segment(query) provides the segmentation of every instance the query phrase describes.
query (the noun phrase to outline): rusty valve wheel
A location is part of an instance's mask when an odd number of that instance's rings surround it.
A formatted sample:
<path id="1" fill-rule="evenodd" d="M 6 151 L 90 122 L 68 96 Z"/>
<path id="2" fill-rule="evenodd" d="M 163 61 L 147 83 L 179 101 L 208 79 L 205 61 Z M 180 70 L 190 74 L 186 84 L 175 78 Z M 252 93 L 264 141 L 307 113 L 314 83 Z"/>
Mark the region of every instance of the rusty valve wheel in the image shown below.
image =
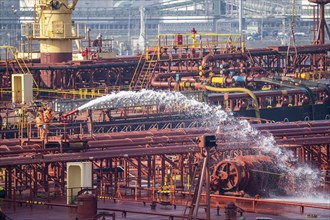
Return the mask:
<path id="1" fill-rule="evenodd" d="M 216 165 L 214 170 L 211 176 L 211 181 L 213 186 L 218 186 L 218 189 L 225 190 L 223 191 L 228 191 L 238 187 L 240 183 L 240 172 L 238 167 L 233 163 L 229 161 L 222 161 Z"/>

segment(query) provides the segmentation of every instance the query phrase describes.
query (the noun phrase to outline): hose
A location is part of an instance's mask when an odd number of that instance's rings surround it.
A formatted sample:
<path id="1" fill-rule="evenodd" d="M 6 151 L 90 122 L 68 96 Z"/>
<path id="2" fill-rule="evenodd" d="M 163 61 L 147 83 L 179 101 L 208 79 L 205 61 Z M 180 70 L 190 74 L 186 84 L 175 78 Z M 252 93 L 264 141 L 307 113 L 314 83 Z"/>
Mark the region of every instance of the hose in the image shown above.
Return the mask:
<path id="1" fill-rule="evenodd" d="M 260 118 L 260 114 L 259 105 L 256 97 L 254 93 L 251 91 L 245 88 L 218 88 L 210 86 L 206 86 L 205 84 L 205 89 L 209 91 L 220 92 L 242 92 L 247 94 L 252 98 L 253 104 L 255 111 L 256 118 Z"/>

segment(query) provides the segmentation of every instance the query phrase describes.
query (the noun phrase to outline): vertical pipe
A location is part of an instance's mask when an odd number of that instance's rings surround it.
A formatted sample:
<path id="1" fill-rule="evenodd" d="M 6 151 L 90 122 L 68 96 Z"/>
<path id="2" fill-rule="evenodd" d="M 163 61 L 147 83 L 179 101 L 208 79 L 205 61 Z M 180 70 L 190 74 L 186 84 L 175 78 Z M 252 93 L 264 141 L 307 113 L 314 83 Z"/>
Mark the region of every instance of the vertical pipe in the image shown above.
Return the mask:
<path id="1" fill-rule="evenodd" d="M 140 45 L 139 46 L 141 47 L 137 49 L 140 49 L 143 54 L 145 51 L 145 40 L 146 36 L 145 25 L 145 8 L 141 7 L 140 10 L 140 35 L 138 40 Z"/>
<path id="2" fill-rule="evenodd" d="M 9 181 L 9 167 L 7 167 L 5 171 L 5 185 L 6 197 L 10 198 L 9 197 L 9 188 L 8 190 L 9 184 L 8 185 Z"/>
<path id="3" fill-rule="evenodd" d="M 109 180 L 110 186 L 113 186 L 113 173 L 112 175 L 113 172 L 110 172 L 110 176 Z M 113 167 L 112 162 L 112 158 L 110 158 L 109 161 L 109 168 L 108 166 L 109 170 L 111 170 L 112 171 Z"/>
<path id="4" fill-rule="evenodd" d="M 65 191 L 65 162 L 62 162 L 61 165 L 61 185 L 62 195 Z"/>
<path id="5" fill-rule="evenodd" d="M 13 184 L 15 189 L 17 189 L 17 182 L 18 184 L 17 177 L 17 170 L 15 167 L 13 170 L 13 175 L 17 178 L 14 178 L 14 184 Z"/>
<path id="6" fill-rule="evenodd" d="M 206 219 L 211 219 L 210 216 L 210 191 L 209 187 L 210 183 L 209 182 L 210 178 L 209 169 L 209 165 L 210 157 L 209 148 L 206 148 L 206 168 L 205 185 L 206 201 L 206 209 L 207 207 L 206 214 Z"/>
<path id="7" fill-rule="evenodd" d="M 180 185 L 182 188 L 183 190 L 184 188 L 184 156 L 182 153 L 180 156 Z"/>
<path id="8" fill-rule="evenodd" d="M 164 155 L 162 155 L 161 158 L 161 176 L 162 184 L 160 185 L 164 185 L 165 183 L 165 162 Z"/>
<path id="9" fill-rule="evenodd" d="M 192 180 L 191 179 L 193 175 L 193 166 L 192 168 L 193 164 L 192 166 L 193 162 L 193 154 L 191 154 L 187 157 L 189 157 L 188 162 L 189 160 L 188 164 L 189 174 L 188 179 L 189 177 L 188 182 L 189 182 L 188 186 L 188 190 L 190 189 L 190 185 Z"/>
<path id="10" fill-rule="evenodd" d="M 325 42 L 325 37 L 324 35 L 326 22 L 325 19 L 325 14 L 324 10 L 325 6 L 324 4 L 320 4 L 320 24 L 319 29 L 320 27 L 319 32 L 319 44 L 324 44 Z"/>
<path id="11" fill-rule="evenodd" d="M 100 162 L 99 174 L 98 172 L 96 175 L 99 175 L 99 191 L 100 195 L 104 195 L 104 191 L 103 176 L 103 159 L 101 159 Z"/>
<path id="12" fill-rule="evenodd" d="M 297 153 L 297 161 L 300 162 L 301 162 L 302 158 L 301 160 L 302 156 L 301 153 L 302 151 L 301 147 L 297 147 L 296 149 Z"/>
<path id="13" fill-rule="evenodd" d="M 151 156 L 148 156 L 147 158 L 148 162 L 147 160 L 148 173 L 147 182 L 147 187 L 150 188 L 151 186 L 152 169 L 151 166 Z M 150 193 L 150 191 L 147 192 Z"/>
<path id="14" fill-rule="evenodd" d="M 90 131 L 89 131 L 91 138 L 93 135 L 93 121 L 92 110 L 90 109 L 88 109 L 88 114 L 90 126 L 89 127 Z"/>
<path id="15" fill-rule="evenodd" d="M 330 164 L 330 145 L 326 145 L 327 161 L 327 163 Z"/>
<path id="16" fill-rule="evenodd" d="M 43 172 L 42 177 L 43 175 L 43 185 L 46 193 L 47 191 L 48 193 L 48 185 L 47 176 L 49 171 L 48 169 L 49 163 L 44 163 L 44 167 L 45 165 Z"/>
<path id="17" fill-rule="evenodd" d="M 152 199 L 154 202 L 155 198 L 155 192 L 156 176 L 156 155 L 154 155 L 152 159 L 152 168 L 153 178 L 152 189 L 153 187 L 152 194 Z"/>
<path id="18" fill-rule="evenodd" d="M 118 158 L 116 158 L 114 159 L 114 163 L 115 179 L 115 184 L 114 188 L 116 191 L 116 195 L 119 199 L 121 197 L 120 192 L 120 185 L 119 180 L 120 182 L 118 171 Z"/>
<path id="19" fill-rule="evenodd" d="M 12 197 L 12 179 L 13 181 L 12 176 L 13 178 L 12 173 L 13 168 L 10 166 L 8 168 L 8 186 L 7 184 L 8 189 L 8 193 L 7 195 L 10 200 Z"/>
<path id="20" fill-rule="evenodd" d="M 22 167 L 20 164 L 19 169 L 19 179 L 21 180 L 20 184 L 20 188 L 22 188 L 23 184 L 23 177 L 22 173 L 21 169 L 22 171 Z M 19 194 L 20 196 L 22 191 L 20 189 Z M 25 184 L 27 185 L 27 181 Z"/>
<path id="21" fill-rule="evenodd" d="M 244 0 L 239 0 L 239 34 L 242 34 L 243 18 L 242 13 L 243 13 L 243 9 L 242 7 L 243 3 L 242 1 Z"/>
<path id="22" fill-rule="evenodd" d="M 142 185 L 142 174 L 141 176 L 142 170 L 141 171 L 142 166 L 141 157 L 139 157 L 137 158 L 138 162 L 138 184 L 139 188 L 138 192 L 138 196 L 141 197 L 141 191 L 140 189 Z"/>
<path id="23" fill-rule="evenodd" d="M 306 152 L 304 147 L 302 145 L 301 152 L 301 162 L 304 163 L 306 162 Z"/>
<path id="24" fill-rule="evenodd" d="M 31 167 L 33 167 L 33 195 L 36 196 L 37 194 L 37 187 L 38 189 L 37 184 L 38 178 L 37 165 Z"/>

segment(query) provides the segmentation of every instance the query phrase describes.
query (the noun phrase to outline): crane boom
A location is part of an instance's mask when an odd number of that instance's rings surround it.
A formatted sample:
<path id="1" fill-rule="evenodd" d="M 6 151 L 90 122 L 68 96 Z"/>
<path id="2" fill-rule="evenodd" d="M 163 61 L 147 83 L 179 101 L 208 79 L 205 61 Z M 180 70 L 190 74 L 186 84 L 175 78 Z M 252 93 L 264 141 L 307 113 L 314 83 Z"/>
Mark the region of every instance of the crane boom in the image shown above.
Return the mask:
<path id="1" fill-rule="evenodd" d="M 68 5 L 68 8 L 72 10 L 76 10 L 75 9 L 76 4 L 77 6 L 78 0 L 73 0 L 71 4 Z"/>

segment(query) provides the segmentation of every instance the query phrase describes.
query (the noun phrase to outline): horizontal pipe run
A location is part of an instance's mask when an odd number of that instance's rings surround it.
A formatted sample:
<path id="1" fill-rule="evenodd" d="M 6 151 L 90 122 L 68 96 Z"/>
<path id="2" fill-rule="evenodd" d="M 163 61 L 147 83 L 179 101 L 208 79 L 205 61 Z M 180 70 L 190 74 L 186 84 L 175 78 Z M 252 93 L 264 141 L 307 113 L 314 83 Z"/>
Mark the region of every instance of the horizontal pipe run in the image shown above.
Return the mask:
<path id="1" fill-rule="evenodd" d="M 0 158 L 0 167 L 12 165 L 35 164 L 41 163 L 64 162 L 81 161 L 102 159 L 107 158 L 116 158 L 134 157 L 144 155 L 174 154 L 193 153 L 199 152 L 199 148 L 194 144 L 192 145 L 184 145 L 186 146 L 178 145 L 173 146 L 159 147 L 145 148 L 137 149 L 133 147 L 124 151 L 124 153 L 122 149 L 114 150 L 110 149 L 101 151 L 83 152 L 75 153 L 69 153 L 55 154 L 45 155 L 41 158 L 26 158 L 18 157 L 4 158 Z"/>
<path id="2" fill-rule="evenodd" d="M 231 199 L 237 201 L 248 201 L 260 204 L 264 203 L 265 204 L 283 205 L 301 207 L 306 207 L 310 208 L 321 209 L 330 210 L 330 207 L 326 205 L 316 205 L 307 203 L 303 203 L 284 201 L 279 201 L 264 199 L 249 198 L 233 196 L 228 196 L 212 194 L 211 197 L 212 198 L 216 198 L 225 200 L 227 199 Z M 193 193 L 189 192 L 178 192 L 184 195 L 193 195 Z M 205 193 L 202 193 L 203 196 L 205 196 Z"/>
<path id="3" fill-rule="evenodd" d="M 182 135 L 180 136 L 170 136 L 152 137 L 148 137 L 136 138 L 132 139 L 128 138 L 117 140 L 111 140 L 93 141 L 89 141 L 88 144 L 90 148 L 108 147 L 115 146 L 129 146 L 142 145 L 146 145 L 150 144 L 150 145 L 162 143 L 166 143 L 185 142 L 190 142 L 197 135 Z"/>

